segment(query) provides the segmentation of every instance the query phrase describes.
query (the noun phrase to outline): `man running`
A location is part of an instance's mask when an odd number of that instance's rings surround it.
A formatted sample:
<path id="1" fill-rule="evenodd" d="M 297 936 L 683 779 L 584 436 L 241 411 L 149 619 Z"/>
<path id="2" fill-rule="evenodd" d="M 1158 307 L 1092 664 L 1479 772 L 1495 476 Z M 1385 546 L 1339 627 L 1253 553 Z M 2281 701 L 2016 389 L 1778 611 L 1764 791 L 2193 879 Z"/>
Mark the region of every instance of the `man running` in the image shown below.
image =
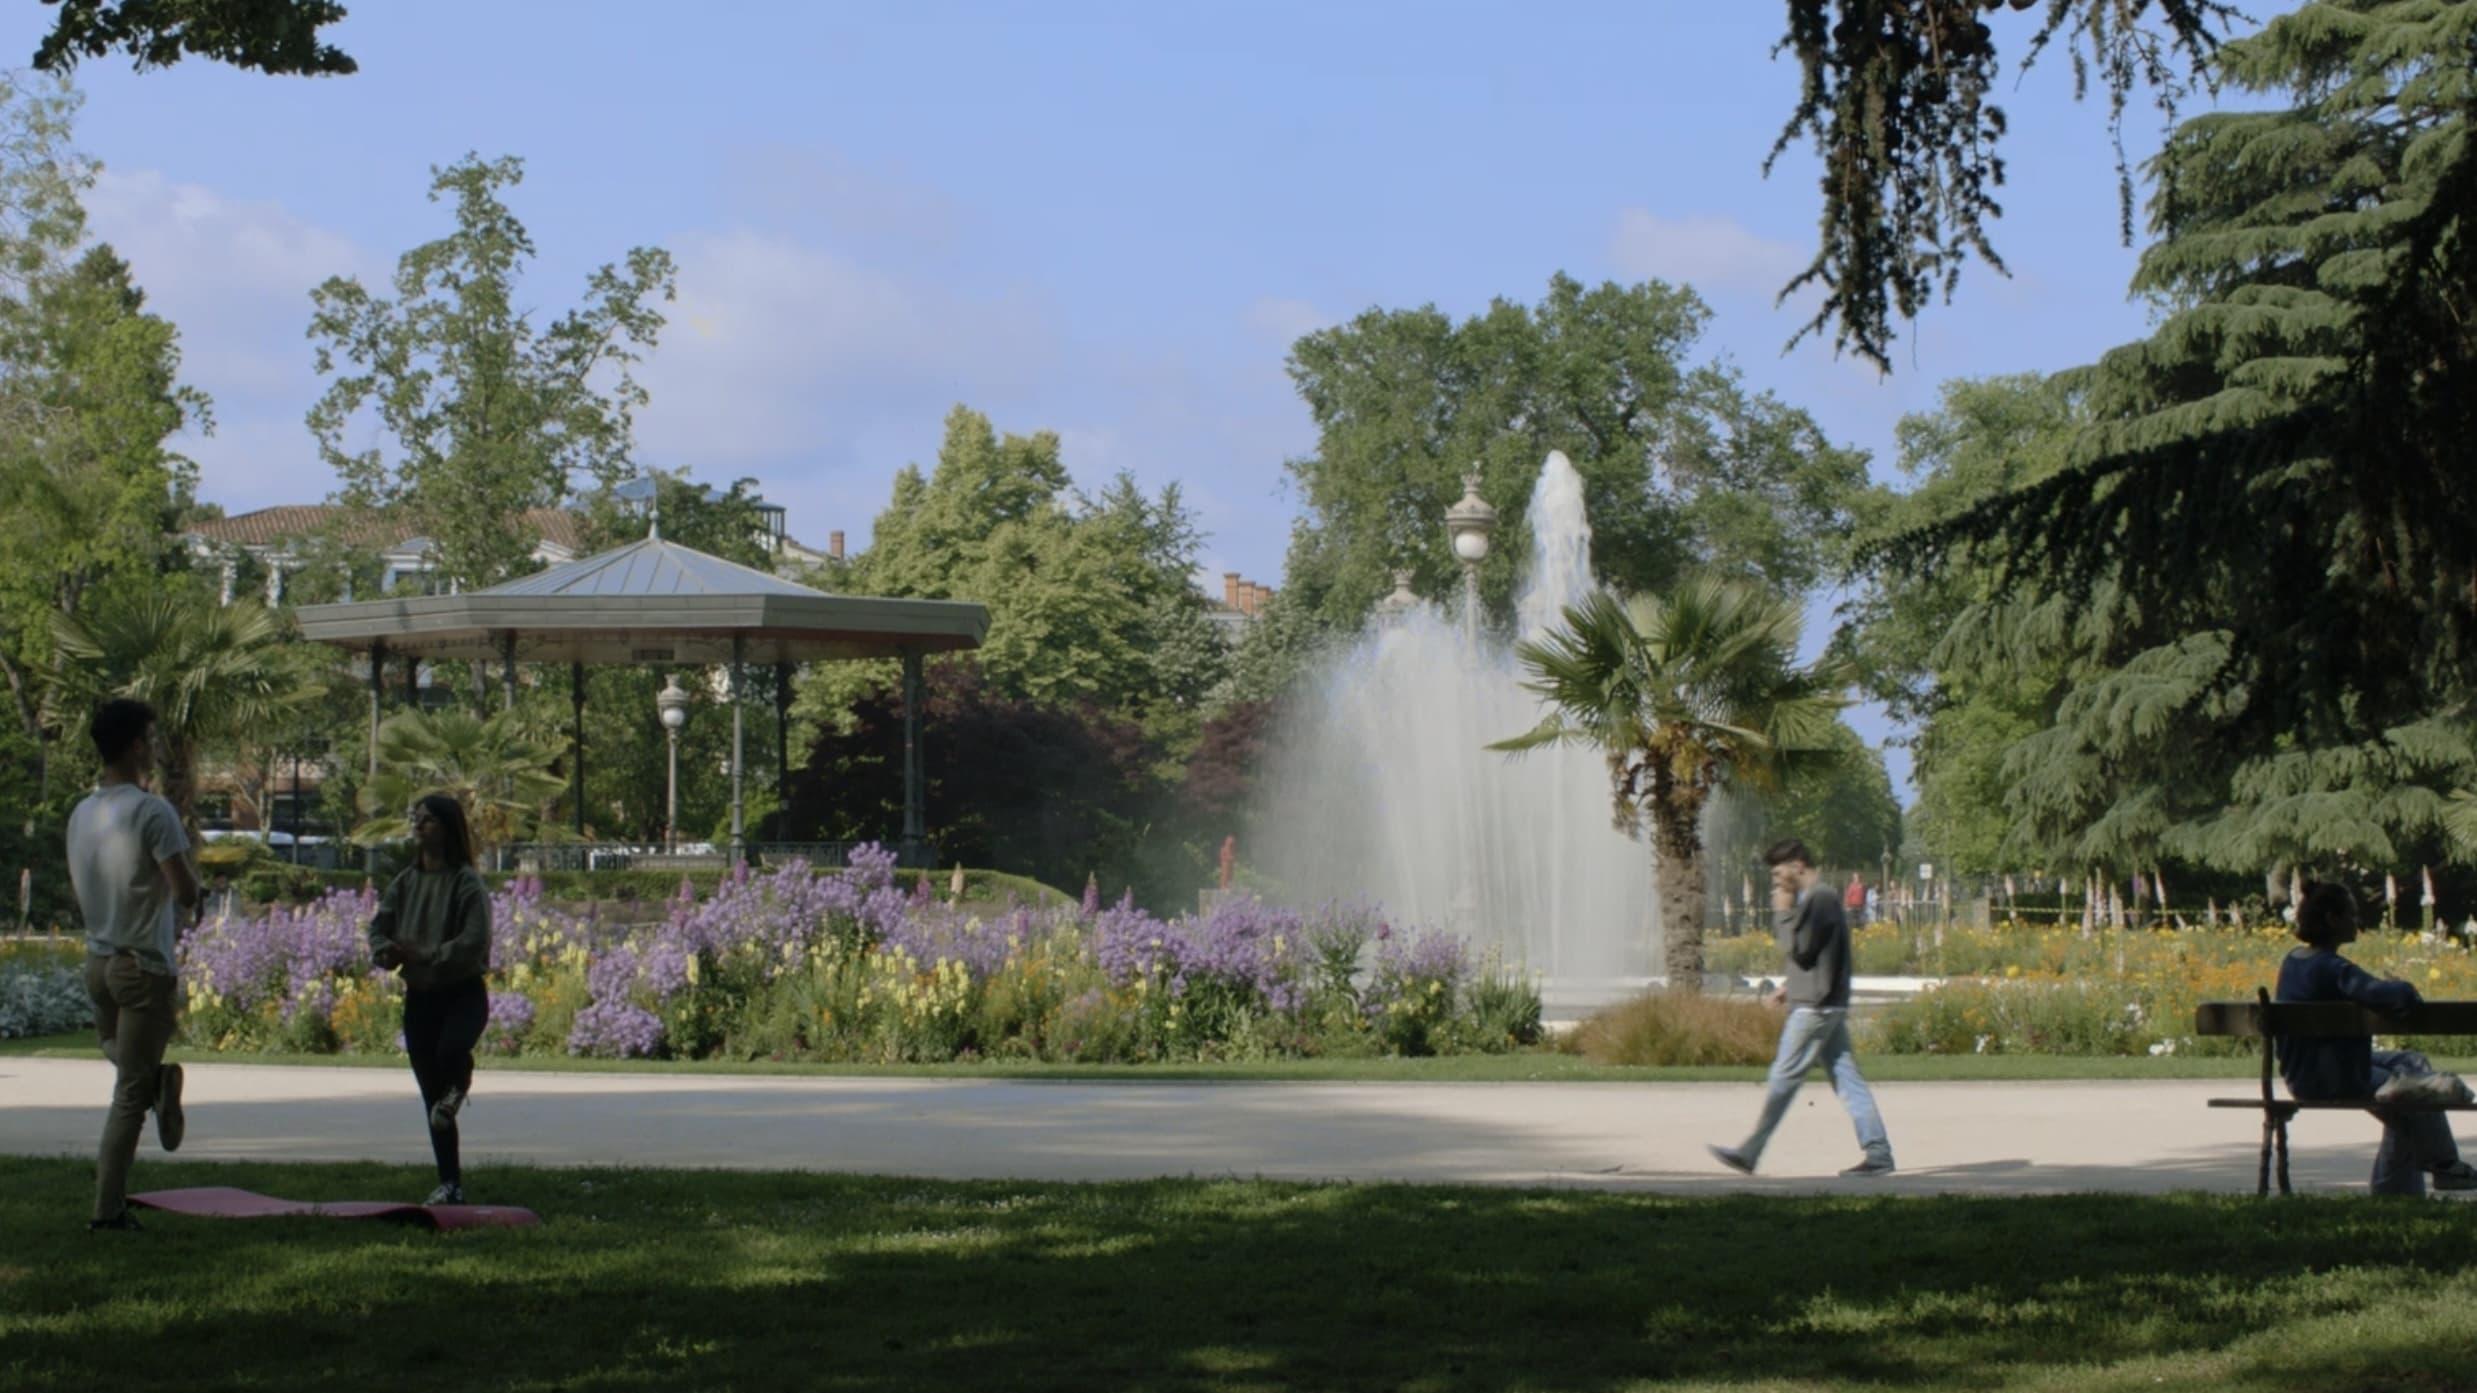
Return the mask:
<path id="1" fill-rule="evenodd" d="M 97 1189 L 90 1230 L 132 1230 L 140 1227 L 126 1205 L 127 1178 L 148 1111 L 155 1112 L 159 1141 L 166 1152 L 177 1150 L 184 1134 L 181 1066 L 161 1062 L 175 1028 L 181 995 L 174 969 L 176 906 L 194 912 L 202 896 L 179 817 L 169 803 L 142 786 L 152 768 L 155 711 L 141 700 L 117 699 L 102 703 L 91 720 L 90 735 L 104 766 L 95 789 L 69 815 L 66 842 L 70 876 L 88 933 L 85 977 L 103 1053 L 115 1066 L 115 1083 L 98 1156 Z"/>

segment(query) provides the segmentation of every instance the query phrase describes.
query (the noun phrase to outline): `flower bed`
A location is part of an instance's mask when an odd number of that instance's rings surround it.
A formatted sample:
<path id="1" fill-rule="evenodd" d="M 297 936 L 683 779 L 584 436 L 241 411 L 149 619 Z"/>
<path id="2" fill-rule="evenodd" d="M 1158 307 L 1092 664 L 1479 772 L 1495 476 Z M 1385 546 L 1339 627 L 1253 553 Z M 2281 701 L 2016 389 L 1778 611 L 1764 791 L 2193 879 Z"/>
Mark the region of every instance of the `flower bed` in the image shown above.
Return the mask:
<path id="1" fill-rule="evenodd" d="M 2283 925 L 2090 931 L 2055 926 L 1907 927 L 1878 923 L 1853 934 L 1854 970 L 1869 975 L 1907 974 L 1946 977 L 1945 983 L 1879 1012 L 1868 1025 L 1871 1047 L 1891 1053 L 2036 1053 L 2082 1055 L 2248 1054 L 2259 1046 L 2239 1038 L 2196 1038 L 2191 1031 L 2195 1005 L 2204 1000 L 2252 1000 L 2257 989 L 2275 984 L 2280 958 L 2297 944 Z M 2404 978 L 2435 999 L 2477 999 L 2477 957 L 2454 935 L 2373 932 L 2346 950 L 2350 959 L 2379 976 Z M 1713 967 L 1751 975 L 1779 971 L 1778 948 L 1768 934 L 1715 940 L 1709 947 Z M 2387 1043 L 2439 1053 L 2465 1053 L 2469 1041 L 2415 1038 Z"/>
<path id="2" fill-rule="evenodd" d="M 1099 1062 L 1498 1050 L 1538 1038 L 1537 991 L 1490 965 L 1474 964 L 1462 940 L 1438 933 L 1398 930 L 1370 911 L 1336 909 L 1309 916 L 1233 896 L 1207 914 L 1164 921 L 1131 906 L 1020 907 L 987 913 L 935 902 L 926 881 L 899 888 L 890 855 L 870 848 L 845 871 L 733 875 L 700 900 L 684 886 L 659 923 L 615 925 L 561 911 L 522 880 L 495 893 L 490 1020 L 483 1047 L 492 1053 L 899 1062 L 995 1057 Z M 400 1033 L 401 986 L 370 967 L 362 933 L 376 905 L 368 893 L 336 891 L 308 905 L 202 926 L 183 943 L 191 1041 L 216 1049 L 322 1052 L 394 1050 Z"/>

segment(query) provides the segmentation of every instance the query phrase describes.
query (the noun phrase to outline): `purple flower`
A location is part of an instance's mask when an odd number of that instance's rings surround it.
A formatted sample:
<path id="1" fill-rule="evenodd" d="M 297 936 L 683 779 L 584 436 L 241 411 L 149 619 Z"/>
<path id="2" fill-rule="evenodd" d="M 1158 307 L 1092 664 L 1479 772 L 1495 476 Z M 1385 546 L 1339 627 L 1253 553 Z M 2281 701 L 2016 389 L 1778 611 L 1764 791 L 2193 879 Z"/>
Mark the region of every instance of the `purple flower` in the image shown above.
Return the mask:
<path id="1" fill-rule="evenodd" d="M 502 991 L 491 994 L 484 1042 L 488 1047 L 502 1053 L 516 1054 L 524 1035 L 533 1025 L 536 1015 L 534 1003 L 529 996 L 517 991 Z"/>
<path id="2" fill-rule="evenodd" d="M 662 1022 L 651 1012 L 626 1001 L 595 1001 L 577 1014 L 567 1041 L 570 1054 L 620 1058 L 652 1056 L 663 1042 Z"/>

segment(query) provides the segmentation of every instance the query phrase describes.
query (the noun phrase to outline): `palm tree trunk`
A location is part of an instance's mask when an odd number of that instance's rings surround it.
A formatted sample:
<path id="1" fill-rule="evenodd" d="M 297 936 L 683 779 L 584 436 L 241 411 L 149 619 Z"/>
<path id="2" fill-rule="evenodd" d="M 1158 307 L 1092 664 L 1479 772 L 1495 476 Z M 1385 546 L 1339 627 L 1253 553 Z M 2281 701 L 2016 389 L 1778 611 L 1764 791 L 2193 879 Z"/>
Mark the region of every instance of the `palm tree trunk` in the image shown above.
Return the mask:
<path id="1" fill-rule="evenodd" d="M 1688 819 L 1681 833 L 1672 831 L 1674 816 L 1654 813 L 1652 837 L 1655 863 L 1655 888 L 1663 940 L 1664 969 L 1670 991 L 1701 993 L 1704 969 L 1705 865 L 1696 824 Z"/>

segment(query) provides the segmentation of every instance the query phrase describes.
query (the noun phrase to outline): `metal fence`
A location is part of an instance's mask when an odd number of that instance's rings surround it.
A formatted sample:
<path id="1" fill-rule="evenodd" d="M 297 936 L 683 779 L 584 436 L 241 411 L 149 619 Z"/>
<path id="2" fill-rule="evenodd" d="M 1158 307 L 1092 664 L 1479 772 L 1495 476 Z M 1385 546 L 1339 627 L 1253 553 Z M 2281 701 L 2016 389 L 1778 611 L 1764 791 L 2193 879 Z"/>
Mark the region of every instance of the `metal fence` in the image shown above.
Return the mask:
<path id="1" fill-rule="evenodd" d="M 728 845 L 697 843 L 665 847 L 657 843 L 621 842 L 556 842 L 552 843 L 513 843 L 497 849 L 494 857 L 499 869 L 555 872 L 658 870 L 685 870 L 728 865 L 730 858 Z M 845 867 L 854 851 L 871 842 L 850 841 L 768 842 L 743 843 L 747 862 L 760 868 L 784 866 L 798 859 L 822 870 Z M 937 846 L 927 843 L 910 846 L 889 843 L 899 866 L 926 868 L 938 864 Z"/>

